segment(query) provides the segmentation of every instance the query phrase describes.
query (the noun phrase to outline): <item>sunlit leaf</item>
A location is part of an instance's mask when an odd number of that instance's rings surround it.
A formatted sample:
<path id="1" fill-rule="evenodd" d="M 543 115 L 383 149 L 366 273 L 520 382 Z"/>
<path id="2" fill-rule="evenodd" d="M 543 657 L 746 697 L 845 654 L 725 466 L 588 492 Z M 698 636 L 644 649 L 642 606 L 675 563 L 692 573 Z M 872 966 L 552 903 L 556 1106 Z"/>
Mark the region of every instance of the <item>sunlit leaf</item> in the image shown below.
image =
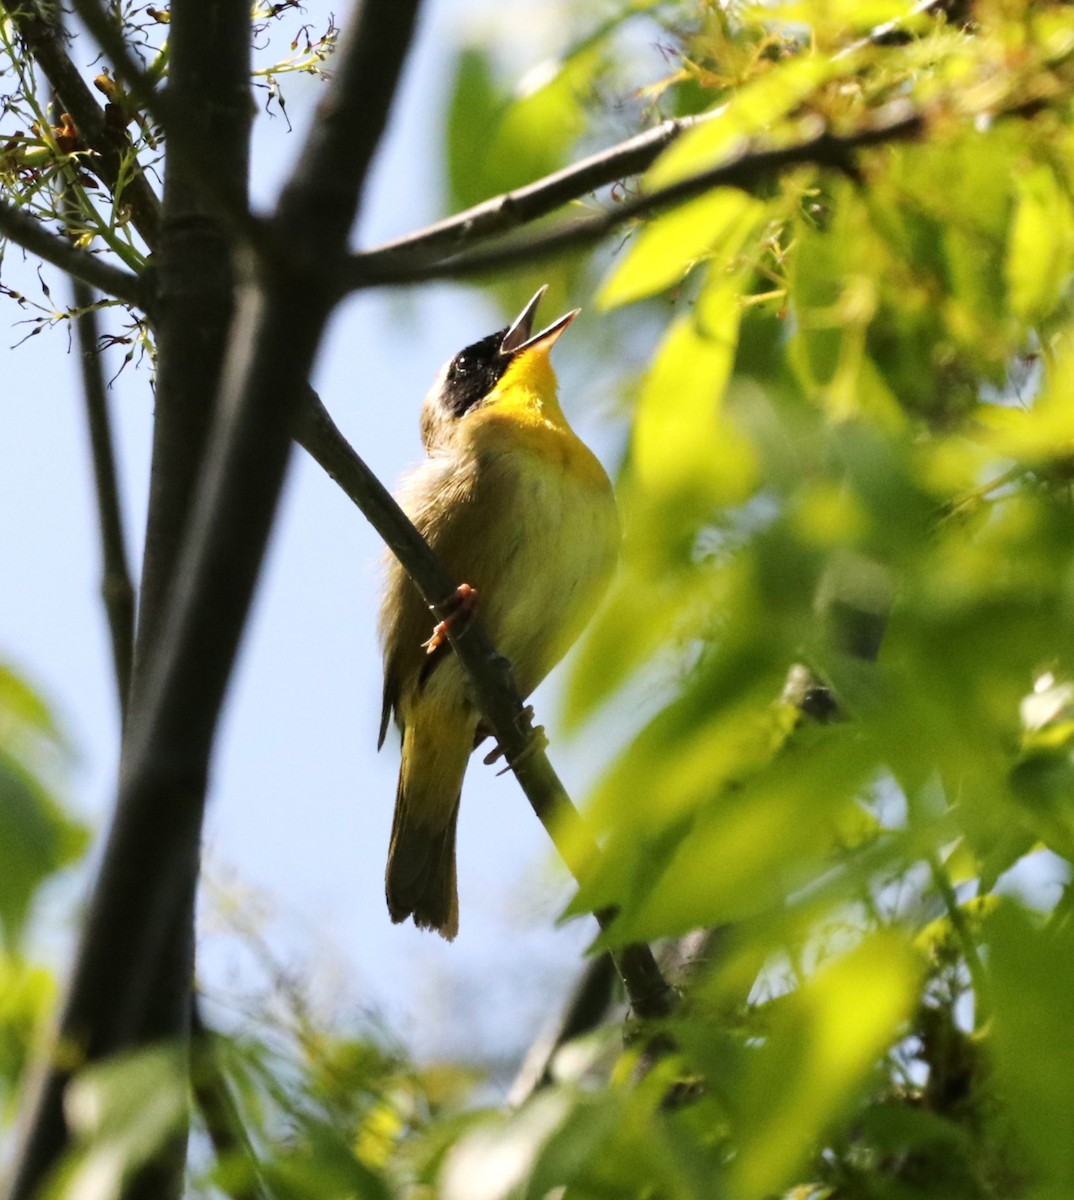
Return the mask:
<path id="1" fill-rule="evenodd" d="M 67 1087 L 65 1113 L 77 1140 L 71 1161 L 65 1166 L 64 1200 L 114 1200 L 139 1168 L 161 1150 L 168 1138 L 180 1130 L 186 1115 L 187 1087 L 183 1054 L 179 1048 L 164 1047 L 135 1052 L 83 1070 Z"/>
<path id="2" fill-rule="evenodd" d="M 644 180 L 645 188 L 652 190 L 677 182 L 710 167 L 744 148 L 745 140 L 768 130 L 780 118 L 785 116 L 839 69 L 841 65 L 819 55 L 806 55 L 790 59 L 775 66 L 766 74 L 736 91 L 731 99 L 703 121 L 676 140 L 647 173 Z M 840 69 L 849 70 L 849 64 L 845 61 Z"/>
<path id="3" fill-rule="evenodd" d="M 0 749 L 0 924 L 7 942 L 17 941 L 36 889 L 52 874 L 78 857 L 87 845 L 87 831 L 67 817 L 57 802 L 22 764 Z"/>
<path id="4" fill-rule="evenodd" d="M 1039 320 L 1053 310 L 1074 268 L 1074 214 L 1069 193 L 1063 189 L 1050 167 L 1039 166 L 1019 174 L 1016 182 L 1017 196 L 1015 216 L 1011 229 L 1005 267 L 1010 294 L 1010 304 L 1015 313 L 1029 321 Z"/>
<path id="5" fill-rule="evenodd" d="M 1070 1102 L 1069 1087 L 1074 1067 L 1074 1048 L 1068 1035 L 1074 1016 L 1074 940 L 1069 923 L 1046 930 L 1009 902 L 995 912 L 987 923 L 993 1014 L 989 1041 L 997 1075 L 997 1083 L 1009 1106 L 1006 1111 L 1027 1157 L 1022 1166 L 1034 1184 L 1033 1196 L 1066 1195 L 1074 1191 L 1074 1140 L 1069 1137 Z"/>
<path id="6" fill-rule="evenodd" d="M 804 1165 L 814 1144 L 838 1115 L 848 1110 L 910 1013 L 923 964 L 907 942 L 896 934 L 875 934 L 844 956 L 826 966 L 794 992 L 777 1011 L 767 1041 L 749 1065 L 738 1116 L 742 1147 L 732 1170 L 733 1195 L 744 1200 L 777 1192 L 794 1181 L 795 1172 Z"/>
<path id="7" fill-rule="evenodd" d="M 870 29 L 883 23 L 912 15 L 915 11 L 920 15 L 921 6 L 912 0 L 849 0 L 831 0 L 819 6 L 814 0 L 795 0 L 795 2 L 778 3 L 775 7 L 781 19 L 792 22 L 804 22 L 812 26 L 819 23 L 841 30 Z"/>
<path id="8" fill-rule="evenodd" d="M 645 225 L 600 294 L 601 305 L 610 308 L 649 296 L 679 282 L 698 260 L 714 254 L 719 264 L 731 262 L 764 213 L 764 205 L 736 189 L 719 189 L 663 214 Z"/>
<path id="9" fill-rule="evenodd" d="M 27 1066 L 38 1033 L 55 1000 L 56 984 L 50 973 L 43 967 L 33 965 L 16 956 L 0 955 L 0 1092 L 8 1118 L 13 1117 L 11 1100 Z"/>
<path id="10" fill-rule="evenodd" d="M 599 896 L 600 901 L 619 903 L 622 912 L 613 932 L 624 941 L 682 934 L 691 929 L 751 918 L 780 903 L 802 885 L 837 851 L 853 822 L 853 798 L 869 766 L 869 758 L 835 734 L 786 749 L 787 729 L 774 714 L 754 717 L 752 740 L 747 717 L 733 723 L 718 716 L 694 737 L 666 746 L 662 766 L 638 775 L 632 791 L 619 787 L 620 801 L 633 807 L 646 795 L 658 794 L 661 802 L 637 821 L 638 860 L 630 847 L 613 841 L 578 903 L 596 899 L 590 892 L 611 885 L 611 894 Z"/>
<path id="11" fill-rule="evenodd" d="M 675 320 L 646 378 L 639 396 L 634 431 L 634 456 L 640 485 L 657 498 L 693 492 L 713 504 L 742 502 L 755 484 L 755 470 L 749 448 L 734 425 L 721 417 L 721 403 L 734 361 L 741 311 L 735 277 L 712 277 L 693 313 Z"/>
<path id="12" fill-rule="evenodd" d="M 506 99 L 497 89 L 488 55 L 480 47 L 470 46 L 461 50 L 455 67 L 453 91 L 448 105 L 445 146 L 451 206 L 460 209 L 472 206 L 490 194 L 486 188 L 486 163 L 487 144 L 484 138 L 475 136 L 475 130 L 488 128 L 500 118 Z"/>
<path id="13" fill-rule="evenodd" d="M 0 663 L 0 740 L 3 740 L 5 732 L 21 726 L 53 741 L 59 742 L 61 735 L 49 706 L 38 692 L 19 674 L 10 667 Z"/>

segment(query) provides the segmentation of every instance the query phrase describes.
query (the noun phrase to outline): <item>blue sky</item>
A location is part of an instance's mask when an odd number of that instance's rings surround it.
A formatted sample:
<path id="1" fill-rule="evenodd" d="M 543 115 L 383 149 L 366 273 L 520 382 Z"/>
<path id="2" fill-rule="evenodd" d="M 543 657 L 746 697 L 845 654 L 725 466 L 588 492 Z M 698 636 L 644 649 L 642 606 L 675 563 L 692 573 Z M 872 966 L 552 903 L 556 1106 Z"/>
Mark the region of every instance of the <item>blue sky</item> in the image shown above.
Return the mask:
<path id="1" fill-rule="evenodd" d="M 592 929 L 584 922 L 557 930 L 552 922 L 570 889 L 516 783 L 473 760 L 464 794 L 459 839 L 461 932 L 453 945 L 388 920 L 381 887 L 399 755 L 394 743 L 376 755 L 381 670 L 375 636 L 379 543 L 350 502 L 303 453 L 295 451 L 281 514 L 218 741 L 206 835 L 206 871 L 214 901 L 203 912 L 200 959 L 203 985 L 214 996 L 250 985 L 257 971 L 221 926 L 220 914 L 238 897 L 242 911 L 259 915 L 273 956 L 314 981 L 326 1003 L 351 1002 L 375 1011 L 424 1056 L 477 1045 L 494 1054 L 533 1032 L 569 979 Z M 72 803 L 100 829 L 113 792 L 117 729 L 105 623 L 98 597 L 99 560 L 86 431 L 66 330 L 60 327 L 11 350 L 19 329 L 0 339 L 4 387 L 0 402 L 0 557 L 9 572 L 0 593 L 0 654 L 25 672 L 54 704 L 76 748 Z M 438 286 L 392 295 L 360 295 L 340 306 L 325 342 L 313 382 L 342 429 L 389 483 L 420 456 L 417 409 L 442 360 L 501 323 L 501 315 L 475 290 Z M 485 21 L 502 5 L 428 3 L 389 136 L 378 160 L 359 233 L 366 244 L 398 235 L 443 215 L 437 145 L 449 80 L 450 48 L 461 35 L 464 17 Z M 139 553 L 146 492 L 152 400 L 145 375 L 128 368 L 112 390 L 131 554 Z M 555 352 L 565 410 L 612 471 L 622 436 L 600 396 L 600 381 L 569 344 L 597 316 L 591 305 Z M 319 85 L 298 77 L 286 84 L 294 135 L 278 120 L 259 119 L 255 145 L 255 195 L 266 204 L 296 151 Z M 535 697 L 536 712 L 553 737 L 552 757 L 570 790 L 581 795 L 599 765 L 585 736 L 565 745 L 556 736 L 556 675 Z M 70 939 L 63 918 L 79 894 L 69 883 L 51 905 L 46 937 L 59 957 Z M 32 278 L 9 250 L 3 278 L 30 289 Z M 539 28 L 531 25 L 525 48 L 531 66 L 541 55 Z M 548 18 L 549 6 L 519 5 L 512 8 Z M 64 284 L 56 275 L 48 277 L 57 298 Z M 10 305 L 4 330 L 22 315 Z"/>

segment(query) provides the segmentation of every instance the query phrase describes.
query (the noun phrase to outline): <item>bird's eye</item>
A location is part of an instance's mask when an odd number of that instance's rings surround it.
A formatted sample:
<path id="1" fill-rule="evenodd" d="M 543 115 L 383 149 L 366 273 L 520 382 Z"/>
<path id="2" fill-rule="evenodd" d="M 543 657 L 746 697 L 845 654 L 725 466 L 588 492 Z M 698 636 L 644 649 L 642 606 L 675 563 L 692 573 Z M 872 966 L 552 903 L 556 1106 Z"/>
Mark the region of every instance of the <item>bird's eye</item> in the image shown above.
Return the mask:
<path id="1" fill-rule="evenodd" d="M 469 373 L 472 365 L 470 357 L 464 353 L 458 355 L 453 362 L 453 374 L 458 375 L 465 375 Z"/>

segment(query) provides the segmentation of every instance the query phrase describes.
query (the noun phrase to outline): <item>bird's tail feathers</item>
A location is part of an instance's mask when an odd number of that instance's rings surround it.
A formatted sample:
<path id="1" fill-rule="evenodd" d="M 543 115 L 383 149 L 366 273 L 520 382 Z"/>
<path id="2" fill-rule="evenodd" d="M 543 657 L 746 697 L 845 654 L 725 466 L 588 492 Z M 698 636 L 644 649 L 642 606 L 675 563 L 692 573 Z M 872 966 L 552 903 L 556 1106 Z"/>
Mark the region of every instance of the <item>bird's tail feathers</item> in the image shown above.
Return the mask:
<path id="1" fill-rule="evenodd" d="M 392 922 L 399 923 L 412 916 L 416 927 L 434 930 L 450 942 L 458 933 L 458 904 L 455 848 L 459 801 L 457 796 L 446 824 L 430 825 L 417 820 L 405 793 L 404 776 L 401 771 L 385 879 L 386 898 Z"/>

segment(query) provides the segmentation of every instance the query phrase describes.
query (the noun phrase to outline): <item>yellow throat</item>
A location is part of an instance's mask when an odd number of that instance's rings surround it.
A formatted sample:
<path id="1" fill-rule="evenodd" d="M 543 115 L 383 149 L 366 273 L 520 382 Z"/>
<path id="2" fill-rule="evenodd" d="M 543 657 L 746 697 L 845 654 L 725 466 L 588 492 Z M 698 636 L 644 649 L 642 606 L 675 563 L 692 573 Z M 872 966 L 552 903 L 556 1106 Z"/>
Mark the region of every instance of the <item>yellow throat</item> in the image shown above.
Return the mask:
<path id="1" fill-rule="evenodd" d="M 519 355 L 510 365 L 474 416 L 488 435 L 525 449 L 581 479 L 589 480 L 600 487 L 607 487 L 607 477 L 598 460 L 572 430 L 559 404 L 557 379 L 550 361 L 550 346 L 537 345 Z"/>

